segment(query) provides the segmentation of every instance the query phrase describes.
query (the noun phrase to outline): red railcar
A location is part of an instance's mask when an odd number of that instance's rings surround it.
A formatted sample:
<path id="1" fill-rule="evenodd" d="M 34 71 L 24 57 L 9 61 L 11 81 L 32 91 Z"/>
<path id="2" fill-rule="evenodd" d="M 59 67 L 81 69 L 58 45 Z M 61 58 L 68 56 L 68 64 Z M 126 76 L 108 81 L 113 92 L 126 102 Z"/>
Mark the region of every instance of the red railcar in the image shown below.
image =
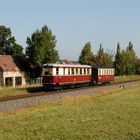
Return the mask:
<path id="1" fill-rule="evenodd" d="M 71 65 L 55 64 L 44 64 L 43 67 L 43 81 L 42 81 L 45 88 L 51 89 L 57 86 L 57 87 L 59 86 L 66 85 L 83 84 L 91 83 L 92 81 L 92 67 L 88 65 Z"/>
<path id="2" fill-rule="evenodd" d="M 55 64 L 44 64 L 43 67 L 43 81 L 42 81 L 45 88 L 49 89 L 53 89 L 56 87 L 62 87 L 67 86 L 65 87 L 76 85 L 87 85 L 110 82 L 114 80 L 114 69 L 112 68 L 92 68 L 91 66 L 87 65 L 73 65 Z"/>

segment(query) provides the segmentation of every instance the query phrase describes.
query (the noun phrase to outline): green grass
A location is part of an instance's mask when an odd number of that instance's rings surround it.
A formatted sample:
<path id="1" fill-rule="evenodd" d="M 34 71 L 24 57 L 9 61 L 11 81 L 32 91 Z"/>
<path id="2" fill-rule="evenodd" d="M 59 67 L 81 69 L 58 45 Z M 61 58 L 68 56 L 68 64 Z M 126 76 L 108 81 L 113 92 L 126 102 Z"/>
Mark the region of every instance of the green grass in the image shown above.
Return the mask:
<path id="1" fill-rule="evenodd" d="M 6 88 L 0 88 L 0 97 L 7 96 L 11 96 L 23 94 L 29 94 L 30 93 L 43 91 L 43 87 L 41 86 L 31 86 L 29 87 L 25 87 L 11 88 L 10 87 L 8 88 L 4 87 Z"/>
<path id="2" fill-rule="evenodd" d="M 133 75 L 131 76 L 116 76 L 114 82 L 119 82 L 133 80 L 140 80 L 140 75 Z"/>
<path id="3" fill-rule="evenodd" d="M 139 86 L 128 89 L 122 89 L 115 93 L 111 94 L 104 96 L 91 97 L 68 100 L 61 102 L 49 105 L 42 105 L 29 109 L 18 112 L 14 112 L 7 115 L 0 115 L 0 139 L 5 140 L 61 140 L 106 140 L 140 140 L 140 86 Z"/>
<path id="4" fill-rule="evenodd" d="M 27 93 L 26 89 L 22 88 L 1 88 L 0 91 L 0 97 L 5 96 L 14 95 L 18 95 L 19 93 L 22 94 L 27 94 Z"/>

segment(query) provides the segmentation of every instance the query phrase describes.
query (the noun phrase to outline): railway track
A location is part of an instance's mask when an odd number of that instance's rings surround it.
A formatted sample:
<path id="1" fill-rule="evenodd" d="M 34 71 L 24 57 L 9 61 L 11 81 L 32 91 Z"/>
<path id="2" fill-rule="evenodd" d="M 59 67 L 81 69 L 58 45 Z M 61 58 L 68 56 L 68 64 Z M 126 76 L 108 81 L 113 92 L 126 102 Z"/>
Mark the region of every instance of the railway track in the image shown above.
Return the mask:
<path id="1" fill-rule="evenodd" d="M 50 103 L 58 101 L 68 97 L 80 96 L 85 95 L 93 94 L 97 94 L 103 91 L 112 91 L 121 87 L 124 88 L 128 88 L 132 86 L 134 86 L 140 84 L 140 80 L 134 80 L 132 81 L 128 81 L 124 82 L 114 83 L 107 85 L 99 86 L 95 86 L 85 87 L 73 89 L 49 92 L 43 92 L 30 94 L 22 95 L 13 96 L 3 97 L 0 98 L 0 112 L 8 112 L 16 110 L 22 108 L 24 108 L 36 105 L 40 103 Z"/>
<path id="2" fill-rule="evenodd" d="M 52 94 L 58 94 L 62 92 L 66 92 L 80 90 L 86 89 L 100 87 L 98 86 L 102 87 L 100 86 L 107 86 L 103 84 L 104 85 L 97 85 L 85 87 L 82 87 L 70 89 L 52 91 L 48 92 L 46 91 L 42 92 L 38 92 L 29 94 L 15 95 L 17 96 L 10 96 L 0 97 L 0 102 L 8 101 L 9 100 L 13 100 L 27 98 L 39 96 L 43 96 L 47 94 L 47 95 Z M 109 84 L 110 86 L 113 85 L 118 85 L 127 83 L 140 81 L 140 80 L 131 80 L 129 81 L 119 82 L 115 83 L 111 83 Z"/>

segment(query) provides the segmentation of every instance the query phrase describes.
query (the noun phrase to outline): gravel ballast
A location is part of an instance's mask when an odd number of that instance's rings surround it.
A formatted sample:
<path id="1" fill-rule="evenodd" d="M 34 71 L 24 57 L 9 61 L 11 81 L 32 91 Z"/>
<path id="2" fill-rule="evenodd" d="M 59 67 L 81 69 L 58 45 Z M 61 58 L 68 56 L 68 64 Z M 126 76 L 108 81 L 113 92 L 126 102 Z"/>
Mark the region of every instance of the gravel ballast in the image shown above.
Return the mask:
<path id="1" fill-rule="evenodd" d="M 110 92 L 117 90 L 121 88 L 128 88 L 138 85 L 140 85 L 140 81 L 136 81 L 134 82 L 130 82 L 122 84 L 111 85 L 94 87 L 85 89 L 77 90 L 79 89 L 72 91 L 63 91 L 60 93 L 55 94 L 51 94 L 47 95 L 47 92 L 46 95 L 40 96 L 31 97 L 27 98 L 12 100 L 1 102 L 0 103 L 0 113 L 3 113 L 15 111 L 19 109 L 30 107 L 37 105 L 41 103 L 51 103 L 59 101 L 69 97 L 81 96 L 85 95 L 100 94 L 100 93 L 105 91 Z"/>

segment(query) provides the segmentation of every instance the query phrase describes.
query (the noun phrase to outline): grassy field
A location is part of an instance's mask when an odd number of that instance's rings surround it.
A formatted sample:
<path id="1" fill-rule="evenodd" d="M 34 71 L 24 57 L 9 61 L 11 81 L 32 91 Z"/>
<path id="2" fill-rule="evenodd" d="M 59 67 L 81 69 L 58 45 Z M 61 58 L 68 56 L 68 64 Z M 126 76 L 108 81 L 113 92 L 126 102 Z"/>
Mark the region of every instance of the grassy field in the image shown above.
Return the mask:
<path id="1" fill-rule="evenodd" d="M 99 96 L 95 97 L 89 96 L 76 99 L 68 99 L 55 104 L 47 105 L 40 105 L 36 107 L 7 114 L 0 116 L 0 139 L 5 140 L 66 140 L 125 140 L 136 140 L 140 139 L 140 86 L 139 86 L 128 89 L 120 89 L 119 91 L 105 95 L 106 96 Z"/>
<path id="2" fill-rule="evenodd" d="M 115 81 L 114 82 L 128 81 L 131 80 L 140 80 L 140 75 L 133 75 L 131 76 L 117 76 L 115 77 Z"/>
<path id="3" fill-rule="evenodd" d="M 27 86 L 29 87 L 25 87 L 11 88 L 0 88 L 0 97 L 7 96 L 16 95 L 23 94 L 27 94 L 35 92 L 43 91 L 43 90 L 42 86 L 30 86 L 32 87 Z M 134 80 L 139 79 L 140 81 L 140 76 L 118 76 L 120 77 L 116 77 L 114 82 L 126 81 L 130 80 Z"/>
<path id="4" fill-rule="evenodd" d="M 27 86 L 29 87 L 23 87 L 13 88 L 9 88 L 11 87 L 7 88 L 6 87 L 4 88 L 0 88 L 0 97 L 7 96 L 11 96 L 23 94 L 29 94 L 30 93 L 43 91 L 43 87 L 41 86 L 29 86 L 31 87 Z"/>

